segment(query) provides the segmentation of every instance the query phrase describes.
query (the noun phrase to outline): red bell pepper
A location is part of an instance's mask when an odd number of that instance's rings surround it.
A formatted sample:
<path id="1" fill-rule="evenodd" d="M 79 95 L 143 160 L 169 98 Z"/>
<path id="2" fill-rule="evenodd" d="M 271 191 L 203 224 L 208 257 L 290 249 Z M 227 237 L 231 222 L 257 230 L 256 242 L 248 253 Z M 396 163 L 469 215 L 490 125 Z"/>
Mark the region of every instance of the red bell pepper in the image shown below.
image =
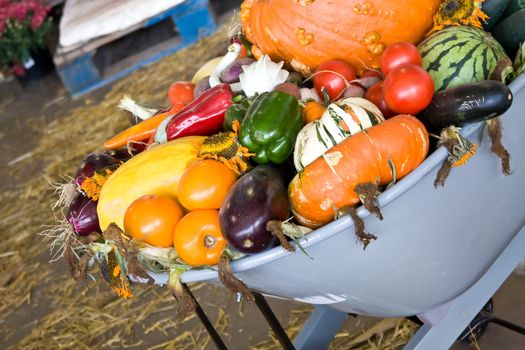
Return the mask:
<path id="1" fill-rule="evenodd" d="M 222 130 L 225 114 L 228 107 L 233 104 L 233 93 L 229 84 L 220 84 L 205 91 L 172 118 L 166 126 L 166 133 L 168 141 L 179 137 L 192 135 L 207 136 L 220 132 Z"/>

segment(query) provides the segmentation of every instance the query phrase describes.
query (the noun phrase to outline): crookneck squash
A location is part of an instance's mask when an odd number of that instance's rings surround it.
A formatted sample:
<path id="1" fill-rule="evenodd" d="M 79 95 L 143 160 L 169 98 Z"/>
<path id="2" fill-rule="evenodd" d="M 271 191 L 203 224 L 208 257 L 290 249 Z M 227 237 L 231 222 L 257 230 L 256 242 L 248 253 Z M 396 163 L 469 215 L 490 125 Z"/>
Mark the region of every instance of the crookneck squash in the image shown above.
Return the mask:
<path id="1" fill-rule="evenodd" d="M 348 62 L 360 72 L 366 67 L 378 68 L 380 57 L 385 47 L 396 42 L 405 41 L 417 44 L 423 39 L 427 31 L 432 28 L 434 16 L 441 2 L 440 0 L 392 0 L 388 1 L 376 0 L 361 1 L 355 0 L 338 1 L 328 0 L 245 0 L 241 6 L 241 19 L 245 35 L 253 44 L 252 51 L 256 57 L 266 53 L 275 61 L 283 60 L 296 70 L 306 76 L 321 63 L 330 59 L 341 59 Z"/>
<path id="2" fill-rule="evenodd" d="M 186 136 L 151 148 L 135 156 L 123 164 L 111 175 L 102 188 L 98 202 L 97 209 L 100 227 L 104 231 L 112 223 L 123 229 L 124 215 L 128 207 L 135 199 L 148 194 L 155 194 L 177 200 L 177 193 L 178 183 L 188 164 L 195 159 L 205 138 L 201 136 Z"/>

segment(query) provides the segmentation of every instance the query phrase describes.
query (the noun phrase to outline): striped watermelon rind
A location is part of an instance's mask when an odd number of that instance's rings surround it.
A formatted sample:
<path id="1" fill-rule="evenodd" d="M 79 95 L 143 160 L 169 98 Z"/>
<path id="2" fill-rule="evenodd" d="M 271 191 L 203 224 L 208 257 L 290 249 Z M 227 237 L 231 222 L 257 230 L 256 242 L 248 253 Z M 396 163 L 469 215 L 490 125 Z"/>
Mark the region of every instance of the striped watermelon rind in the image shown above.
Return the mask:
<path id="1" fill-rule="evenodd" d="M 443 90 L 454 86 L 485 80 L 497 80 L 505 83 L 507 78 L 513 73 L 512 62 L 500 44 L 493 38 L 491 34 L 477 28 L 466 26 L 450 26 L 431 35 L 418 45 L 422 58 L 422 65 L 431 76 L 434 81 L 435 91 Z"/>

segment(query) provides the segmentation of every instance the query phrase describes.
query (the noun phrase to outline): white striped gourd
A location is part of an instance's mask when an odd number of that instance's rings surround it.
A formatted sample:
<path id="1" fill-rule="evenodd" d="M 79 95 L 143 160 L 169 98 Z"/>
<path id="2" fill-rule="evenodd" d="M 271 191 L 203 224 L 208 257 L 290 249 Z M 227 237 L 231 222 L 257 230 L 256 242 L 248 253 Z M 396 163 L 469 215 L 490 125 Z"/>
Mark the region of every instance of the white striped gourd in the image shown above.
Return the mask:
<path id="1" fill-rule="evenodd" d="M 363 98 L 355 97 L 349 97 L 330 104 L 320 119 L 309 123 L 302 128 L 297 137 L 294 150 L 294 163 L 297 171 L 301 170 L 307 165 L 323 154 L 329 149 L 342 141 L 346 138 L 385 120 L 380 110 L 371 102 Z"/>

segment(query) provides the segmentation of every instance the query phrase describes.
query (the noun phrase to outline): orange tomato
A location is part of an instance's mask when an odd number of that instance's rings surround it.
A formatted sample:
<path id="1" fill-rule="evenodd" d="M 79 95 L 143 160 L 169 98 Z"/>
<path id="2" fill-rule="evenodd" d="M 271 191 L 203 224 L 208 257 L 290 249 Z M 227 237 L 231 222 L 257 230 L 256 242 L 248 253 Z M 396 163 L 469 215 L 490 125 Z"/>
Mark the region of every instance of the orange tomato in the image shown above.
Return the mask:
<path id="1" fill-rule="evenodd" d="M 219 161 L 210 159 L 206 159 L 197 161 L 190 165 L 183 173 L 179 181 L 177 192 L 177 196 L 179 203 L 189 210 L 204 209 L 219 209 L 223 202 L 228 190 L 238 178 L 235 172 Z"/>
<path id="2" fill-rule="evenodd" d="M 217 264 L 221 255 L 226 242 L 219 225 L 219 210 L 195 210 L 185 215 L 177 224 L 174 235 L 174 247 L 180 258 L 186 263 L 193 266 L 206 265 L 213 265 Z"/>
<path id="3" fill-rule="evenodd" d="M 195 84 L 190 82 L 182 81 L 178 81 L 173 83 L 170 87 L 168 91 L 168 98 L 172 105 L 176 105 L 181 104 L 185 105 L 191 102 L 194 98 L 194 94 Z"/>
<path id="4" fill-rule="evenodd" d="M 133 201 L 127 209 L 124 216 L 124 228 L 125 232 L 137 240 L 159 247 L 169 247 L 173 245 L 173 233 L 177 223 L 183 215 L 183 211 L 180 205 L 174 200 L 169 198 L 156 195 L 145 195 Z"/>

